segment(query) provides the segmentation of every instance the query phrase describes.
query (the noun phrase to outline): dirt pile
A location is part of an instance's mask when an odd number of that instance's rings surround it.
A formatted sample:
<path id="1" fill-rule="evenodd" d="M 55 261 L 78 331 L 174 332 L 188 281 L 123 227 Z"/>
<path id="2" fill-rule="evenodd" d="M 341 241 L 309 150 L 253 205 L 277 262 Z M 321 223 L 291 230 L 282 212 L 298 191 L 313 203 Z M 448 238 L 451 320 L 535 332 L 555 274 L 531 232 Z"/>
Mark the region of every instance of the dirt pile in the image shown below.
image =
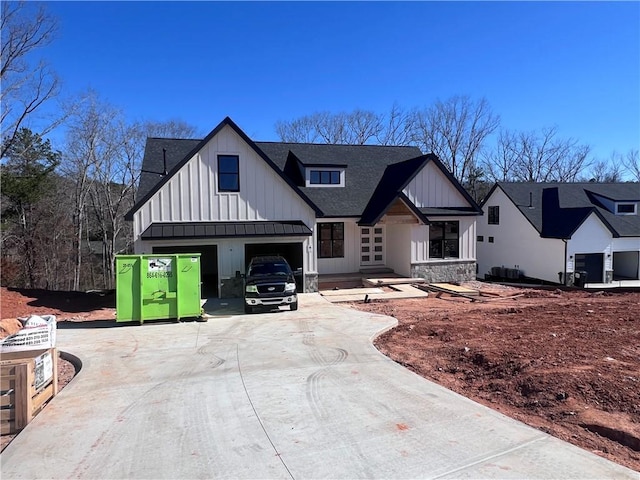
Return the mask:
<path id="1" fill-rule="evenodd" d="M 399 320 L 399 326 L 378 338 L 375 344 L 382 352 L 413 371 L 442 385 L 532 426 L 638 471 L 640 465 L 640 293 L 617 294 L 608 292 L 525 290 L 496 288 L 480 303 L 449 296 L 350 305 L 354 308 L 393 316 Z M 475 284 L 476 288 L 487 289 L 491 287 Z"/>

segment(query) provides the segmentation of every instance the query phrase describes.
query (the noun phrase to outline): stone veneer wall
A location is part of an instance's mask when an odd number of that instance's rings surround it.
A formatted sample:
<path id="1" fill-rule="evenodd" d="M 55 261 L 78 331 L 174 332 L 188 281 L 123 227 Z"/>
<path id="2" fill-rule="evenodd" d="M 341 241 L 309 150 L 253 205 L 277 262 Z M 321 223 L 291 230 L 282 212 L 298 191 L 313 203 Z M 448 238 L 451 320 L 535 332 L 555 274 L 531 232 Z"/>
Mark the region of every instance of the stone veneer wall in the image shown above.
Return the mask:
<path id="1" fill-rule="evenodd" d="M 476 280 L 476 261 L 453 261 L 439 261 L 415 264 L 411 264 L 411 276 L 414 278 L 424 278 L 427 282 L 434 283 L 442 282 L 457 283 Z"/>
<path id="2" fill-rule="evenodd" d="M 318 273 L 308 273 L 304 275 L 304 293 L 318 292 Z"/>

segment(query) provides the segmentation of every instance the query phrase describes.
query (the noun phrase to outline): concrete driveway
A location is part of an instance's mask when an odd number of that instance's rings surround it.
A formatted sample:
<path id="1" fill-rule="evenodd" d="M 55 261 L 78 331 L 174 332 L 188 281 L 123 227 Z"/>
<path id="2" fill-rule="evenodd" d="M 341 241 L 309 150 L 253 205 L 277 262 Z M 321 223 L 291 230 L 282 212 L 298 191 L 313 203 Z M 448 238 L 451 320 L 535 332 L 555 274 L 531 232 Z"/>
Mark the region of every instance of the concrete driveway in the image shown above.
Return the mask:
<path id="1" fill-rule="evenodd" d="M 0 456 L 2 478 L 354 478 L 638 478 L 638 474 L 510 419 L 417 376 L 378 353 L 370 341 L 375 334 L 396 324 L 393 319 L 346 309 L 328 303 L 318 295 L 301 295 L 299 311 L 232 316 L 233 304 L 207 323 L 182 323 L 115 326 L 114 322 L 96 322 L 93 327 L 61 328 L 58 333 L 58 347 L 83 359 L 82 371 Z"/>

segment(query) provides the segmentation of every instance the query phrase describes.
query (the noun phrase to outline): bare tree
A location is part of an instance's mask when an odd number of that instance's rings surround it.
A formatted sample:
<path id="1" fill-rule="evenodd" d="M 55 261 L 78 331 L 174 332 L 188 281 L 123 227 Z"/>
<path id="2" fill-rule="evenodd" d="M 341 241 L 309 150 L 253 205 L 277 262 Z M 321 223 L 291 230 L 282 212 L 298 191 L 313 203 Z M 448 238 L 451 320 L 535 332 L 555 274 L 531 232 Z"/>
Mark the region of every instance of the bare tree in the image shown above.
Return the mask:
<path id="1" fill-rule="evenodd" d="M 635 149 L 630 149 L 627 153 L 625 157 L 622 161 L 623 166 L 629 175 L 632 177 L 633 181 L 640 182 L 640 157 L 639 150 Z"/>
<path id="2" fill-rule="evenodd" d="M 496 145 L 494 149 L 485 154 L 482 163 L 483 168 L 486 173 L 487 179 L 493 182 L 505 182 L 513 180 L 514 170 L 519 160 L 518 141 L 518 137 L 516 133 L 508 130 L 501 130 L 498 136 Z"/>
<path id="3" fill-rule="evenodd" d="M 493 113 L 487 100 L 483 98 L 478 101 L 473 101 L 469 96 L 454 96 L 444 101 L 438 101 L 416 114 L 413 140 L 423 151 L 435 153 L 443 162 L 454 176 L 462 183 L 466 182 L 470 173 L 475 174 L 479 156 L 489 135 L 493 133 L 499 126 L 499 116 Z"/>
<path id="4" fill-rule="evenodd" d="M 197 129 L 193 126 L 182 120 L 178 119 L 173 119 L 166 121 L 145 121 L 132 124 L 129 130 L 129 139 L 138 141 L 143 140 L 139 143 L 143 150 L 146 138 L 147 137 L 174 138 L 185 139 L 197 137 Z"/>
<path id="5" fill-rule="evenodd" d="M 299 142 L 312 143 L 317 142 L 331 144 L 350 144 L 363 145 L 380 135 L 382 128 L 381 117 L 373 112 L 357 109 L 350 113 L 343 113 L 332 114 L 328 112 L 319 112 L 288 122 L 282 121 L 276 122 L 276 131 L 282 141 L 289 142 Z"/>
<path id="6" fill-rule="evenodd" d="M 28 60 L 37 50 L 50 44 L 56 31 L 56 20 L 47 13 L 44 7 L 25 2 L 4 2 L 0 4 L 1 16 L 0 34 L 1 40 L 0 69 L 0 80 L 2 87 L 0 94 L 0 119 L 3 143 L 0 157 L 3 158 L 12 144 L 17 133 L 25 123 L 43 104 L 58 94 L 58 78 L 43 60 L 32 66 Z M 39 129 L 41 135 L 46 135 L 59 121 L 51 121 L 48 126 Z"/>
<path id="7" fill-rule="evenodd" d="M 381 117 L 379 133 L 376 135 L 377 143 L 384 145 L 411 145 L 413 137 L 414 119 L 416 114 L 415 110 L 406 111 L 397 104 L 394 104 L 387 115 Z"/>
<path id="8" fill-rule="evenodd" d="M 74 253 L 74 275 L 72 287 L 75 291 L 80 289 L 83 252 L 83 239 L 86 232 L 88 203 L 90 198 L 92 183 L 105 159 L 115 155 L 115 148 L 112 137 L 113 133 L 110 127 L 120 113 L 111 106 L 102 103 L 95 92 L 89 92 L 78 110 L 73 114 L 68 125 L 67 138 L 67 144 L 64 153 L 61 169 L 64 175 L 73 182 L 74 188 L 70 192 L 73 207 L 72 220 L 74 231 L 73 249 Z"/>
<path id="9" fill-rule="evenodd" d="M 300 143 L 315 143 L 319 141 L 319 135 L 315 128 L 313 115 L 307 115 L 291 121 L 280 121 L 276 122 L 275 127 L 276 132 L 281 141 L 285 142 Z"/>
<path id="10" fill-rule="evenodd" d="M 515 138 L 515 147 L 517 154 L 517 161 L 512 175 L 514 180 L 529 182 L 573 182 L 583 170 L 589 166 L 588 157 L 590 149 L 587 145 L 580 145 L 577 140 L 570 138 L 558 138 L 556 127 L 543 128 L 540 132 L 519 132 Z"/>
<path id="11" fill-rule="evenodd" d="M 610 158 L 607 160 L 595 160 L 588 171 L 586 180 L 593 182 L 601 182 L 613 183 L 622 181 L 623 175 L 623 167 L 622 163 L 623 159 L 622 155 L 615 151 L 610 154 Z"/>

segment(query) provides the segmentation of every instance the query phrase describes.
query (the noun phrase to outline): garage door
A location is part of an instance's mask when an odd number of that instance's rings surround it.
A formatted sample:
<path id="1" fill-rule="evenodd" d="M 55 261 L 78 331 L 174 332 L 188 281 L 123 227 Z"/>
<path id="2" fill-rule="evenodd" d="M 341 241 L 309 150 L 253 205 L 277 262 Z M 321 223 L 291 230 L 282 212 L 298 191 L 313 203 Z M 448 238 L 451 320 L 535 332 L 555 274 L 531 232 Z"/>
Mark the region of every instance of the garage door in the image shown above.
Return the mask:
<path id="1" fill-rule="evenodd" d="M 268 244 L 245 244 L 245 271 L 250 261 L 254 256 L 267 255 L 279 255 L 286 259 L 289 264 L 296 275 L 296 282 L 298 291 L 303 292 L 303 248 L 302 243 L 270 243 Z"/>
<path id="2" fill-rule="evenodd" d="M 575 271 L 587 271 L 587 283 L 603 283 L 604 254 L 600 253 L 595 254 L 575 254 Z"/>
<path id="3" fill-rule="evenodd" d="M 613 252 L 613 280 L 635 280 L 640 279 L 639 272 L 639 268 L 640 260 L 639 262 L 640 252 L 636 251 L 626 251 L 622 252 Z"/>
<path id="4" fill-rule="evenodd" d="M 201 294 L 203 298 L 214 298 L 218 296 L 218 267 L 217 246 L 213 245 L 202 245 L 198 246 L 169 246 L 153 247 L 153 254 L 174 253 L 201 253 Z"/>

